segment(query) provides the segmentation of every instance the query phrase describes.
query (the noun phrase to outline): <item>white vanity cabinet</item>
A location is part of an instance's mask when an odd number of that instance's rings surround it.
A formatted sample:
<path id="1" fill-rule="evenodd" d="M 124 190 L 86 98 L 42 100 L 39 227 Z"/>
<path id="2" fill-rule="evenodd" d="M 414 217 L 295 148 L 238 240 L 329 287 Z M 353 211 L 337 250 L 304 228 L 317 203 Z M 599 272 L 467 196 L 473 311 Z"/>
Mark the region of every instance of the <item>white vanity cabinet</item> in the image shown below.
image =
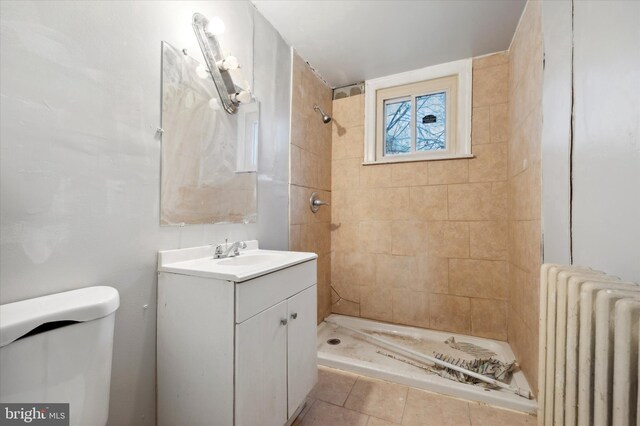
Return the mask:
<path id="1" fill-rule="evenodd" d="M 236 325 L 235 417 L 236 425 L 266 425 L 281 426 L 293 415 L 303 402 L 316 381 L 316 286 L 314 285 L 288 299 Z"/>
<path id="2" fill-rule="evenodd" d="M 317 381 L 316 350 L 316 255 L 307 252 L 307 258 L 298 259 L 298 263 L 241 281 L 217 279 L 197 272 L 192 276 L 175 269 L 159 267 L 157 364 L 158 425 L 283 426 L 301 409 L 306 397 Z"/>

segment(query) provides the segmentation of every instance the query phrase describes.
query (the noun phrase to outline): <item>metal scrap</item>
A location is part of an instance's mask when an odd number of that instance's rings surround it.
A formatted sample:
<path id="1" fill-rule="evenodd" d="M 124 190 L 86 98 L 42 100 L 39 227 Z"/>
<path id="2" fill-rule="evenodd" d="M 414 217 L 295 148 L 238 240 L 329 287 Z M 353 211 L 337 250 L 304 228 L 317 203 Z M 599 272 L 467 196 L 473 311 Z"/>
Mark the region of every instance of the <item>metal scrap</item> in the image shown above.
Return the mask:
<path id="1" fill-rule="evenodd" d="M 456 342 L 453 336 L 444 341 L 444 343 L 455 349 L 460 350 L 475 357 L 479 359 L 489 359 L 497 356 L 496 353 L 480 346 L 471 343 L 465 342 Z"/>

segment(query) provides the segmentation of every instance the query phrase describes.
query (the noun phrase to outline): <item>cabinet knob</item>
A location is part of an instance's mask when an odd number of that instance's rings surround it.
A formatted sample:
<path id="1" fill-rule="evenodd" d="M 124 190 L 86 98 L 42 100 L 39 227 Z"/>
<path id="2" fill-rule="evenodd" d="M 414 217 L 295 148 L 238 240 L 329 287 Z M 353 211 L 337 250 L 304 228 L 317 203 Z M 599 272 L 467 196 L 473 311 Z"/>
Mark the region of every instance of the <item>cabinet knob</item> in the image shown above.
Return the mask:
<path id="1" fill-rule="evenodd" d="M 283 326 L 287 325 L 288 321 L 285 317 L 283 320 L 282 318 L 280 322 Z"/>
<path id="2" fill-rule="evenodd" d="M 292 319 L 297 319 L 298 315 L 298 313 L 292 313 L 291 316 Z"/>

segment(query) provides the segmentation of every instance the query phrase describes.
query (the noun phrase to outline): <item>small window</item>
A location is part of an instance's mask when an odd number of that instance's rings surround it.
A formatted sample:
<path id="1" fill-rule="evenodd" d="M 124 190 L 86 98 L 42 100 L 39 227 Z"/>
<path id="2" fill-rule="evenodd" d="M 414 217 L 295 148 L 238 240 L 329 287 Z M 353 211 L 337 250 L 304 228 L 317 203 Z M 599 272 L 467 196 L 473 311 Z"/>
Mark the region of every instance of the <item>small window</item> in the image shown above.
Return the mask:
<path id="1" fill-rule="evenodd" d="M 466 60 L 368 81 L 367 81 L 365 115 L 366 128 L 365 164 L 452 158 L 470 158 L 470 106 L 471 90 L 470 61 Z M 428 77 L 440 74 L 437 78 L 431 78 L 420 81 L 414 81 L 419 74 Z"/>

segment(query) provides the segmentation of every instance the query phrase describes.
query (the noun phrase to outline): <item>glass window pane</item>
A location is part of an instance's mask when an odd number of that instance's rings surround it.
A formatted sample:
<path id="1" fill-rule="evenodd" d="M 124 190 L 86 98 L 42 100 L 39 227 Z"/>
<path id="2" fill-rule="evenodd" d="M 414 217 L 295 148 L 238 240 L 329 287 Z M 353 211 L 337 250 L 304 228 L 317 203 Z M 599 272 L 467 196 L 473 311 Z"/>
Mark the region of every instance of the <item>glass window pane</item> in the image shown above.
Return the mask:
<path id="1" fill-rule="evenodd" d="M 410 126 L 411 114 L 411 99 L 404 100 L 387 100 L 384 104 L 385 131 L 384 144 L 384 155 L 393 155 L 409 153 L 411 150 L 411 130 Z"/>
<path id="2" fill-rule="evenodd" d="M 422 151 L 441 150 L 446 148 L 446 92 L 440 92 L 416 97 L 416 151 Z"/>

